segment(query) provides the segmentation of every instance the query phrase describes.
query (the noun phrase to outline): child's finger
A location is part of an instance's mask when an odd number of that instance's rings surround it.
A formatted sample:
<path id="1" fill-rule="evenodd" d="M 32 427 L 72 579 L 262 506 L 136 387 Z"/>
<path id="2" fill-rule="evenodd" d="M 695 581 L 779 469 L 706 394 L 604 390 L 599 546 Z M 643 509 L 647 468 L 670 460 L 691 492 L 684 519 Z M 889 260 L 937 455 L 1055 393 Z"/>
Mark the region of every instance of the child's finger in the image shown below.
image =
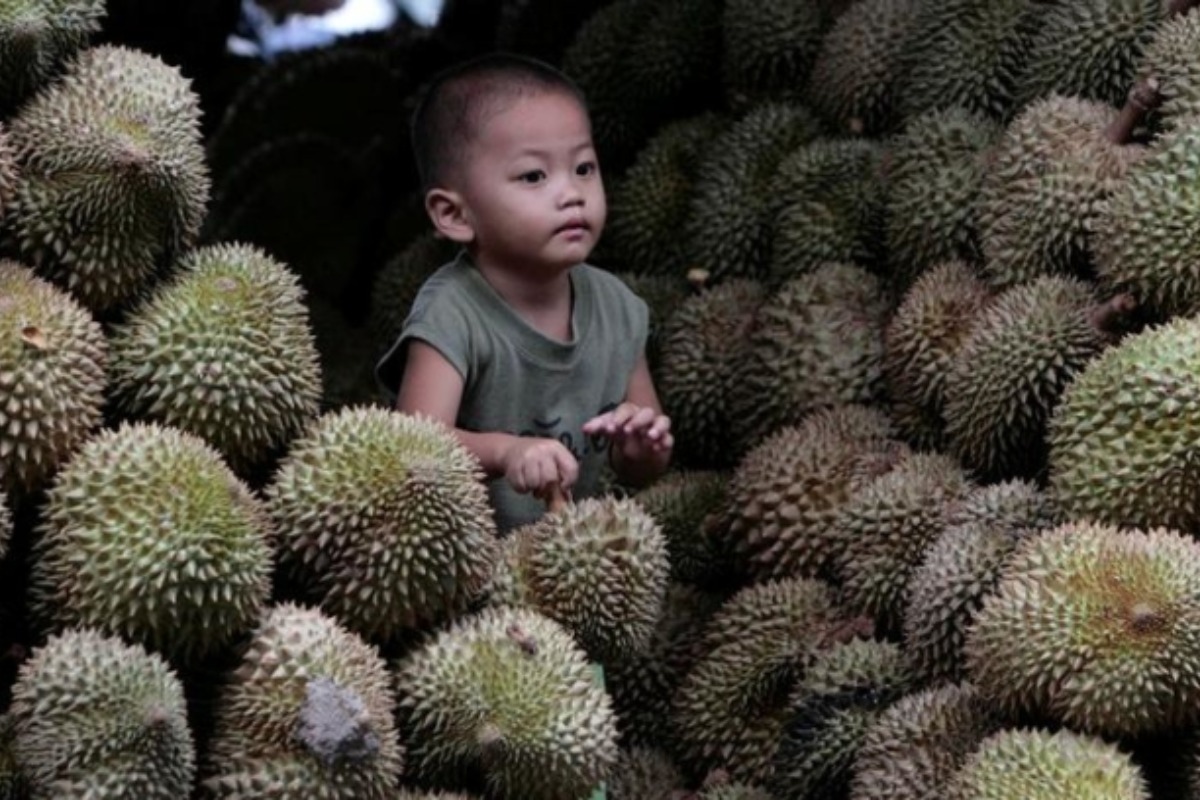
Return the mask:
<path id="1" fill-rule="evenodd" d="M 582 427 L 583 432 L 591 435 L 599 432 L 605 429 L 611 419 L 612 413 L 608 412 L 597 416 L 585 422 Z"/>
<path id="2" fill-rule="evenodd" d="M 611 413 L 610 419 L 605 429 L 610 433 L 614 433 L 623 428 L 626 424 L 639 410 L 638 406 L 628 403 L 623 403 Z"/>
<path id="3" fill-rule="evenodd" d="M 637 410 L 623 426 L 623 431 L 628 434 L 638 432 L 646 429 L 652 425 L 657 415 L 653 409 L 644 407 Z"/>
<path id="4" fill-rule="evenodd" d="M 657 440 L 667 434 L 671 427 L 671 422 L 668 416 L 662 415 L 658 415 L 647 432 L 647 437 L 653 440 Z"/>
<path id="5" fill-rule="evenodd" d="M 577 461 L 571 453 L 564 447 L 554 453 L 557 471 L 558 482 L 564 490 L 572 487 L 575 483 L 578 477 L 579 466 Z"/>

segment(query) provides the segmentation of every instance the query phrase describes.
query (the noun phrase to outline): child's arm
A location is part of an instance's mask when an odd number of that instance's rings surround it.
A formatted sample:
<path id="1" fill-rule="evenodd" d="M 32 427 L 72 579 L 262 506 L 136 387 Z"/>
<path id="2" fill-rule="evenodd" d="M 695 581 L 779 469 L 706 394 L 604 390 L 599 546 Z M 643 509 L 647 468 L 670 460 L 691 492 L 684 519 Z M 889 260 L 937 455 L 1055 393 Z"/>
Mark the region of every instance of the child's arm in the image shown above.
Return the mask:
<path id="1" fill-rule="evenodd" d="M 458 428 L 456 422 L 464 386 L 462 376 L 438 350 L 423 341 L 414 339 L 407 343 L 407 357 L 396 406 L 399 411 L 411 414 L 420 413 L 438 420 L 451 429 L 459 441 L 479 459 L 485 472 L 491 477 L 504 476 L 517 491 L 544 495 L 556 484 L 568 490 L 578 478 L 578 463 L 572 454 L 556 439 L 521 437 L 499 432 L 474 432 Z"/>
<path id="2" fill-rule="evenodd" d="M 612 411 L 589 420 L 582 428 L 586 434 L 606 434 L 611 440 L 610 458 L 613 468 L 623 481 L 636 487 L 647 484 L 666 471 L 669 465 L 674 442 L 670 429 L 671 421 L 662 411 L 646 359 L 642 355 L 632 372 L 624 402 Z"/>

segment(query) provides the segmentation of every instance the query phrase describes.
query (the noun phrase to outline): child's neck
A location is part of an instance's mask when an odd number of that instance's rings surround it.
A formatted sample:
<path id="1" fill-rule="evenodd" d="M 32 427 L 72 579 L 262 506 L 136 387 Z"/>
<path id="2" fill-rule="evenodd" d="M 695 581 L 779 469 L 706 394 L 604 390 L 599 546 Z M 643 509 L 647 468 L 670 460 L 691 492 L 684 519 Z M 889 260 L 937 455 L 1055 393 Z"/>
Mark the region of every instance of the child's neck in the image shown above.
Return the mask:
<path id="1" fill-rule="evenodd" d="M 572 338 L 572 288 L 568 271 L 564 271 L 547 279 L 533 279 L 519 272 L 488 264 L 477 259 L 476 265 L 485 279 L 497 294 L 524 320 L 532 327 L 551 339 L 568 343 Z"/>

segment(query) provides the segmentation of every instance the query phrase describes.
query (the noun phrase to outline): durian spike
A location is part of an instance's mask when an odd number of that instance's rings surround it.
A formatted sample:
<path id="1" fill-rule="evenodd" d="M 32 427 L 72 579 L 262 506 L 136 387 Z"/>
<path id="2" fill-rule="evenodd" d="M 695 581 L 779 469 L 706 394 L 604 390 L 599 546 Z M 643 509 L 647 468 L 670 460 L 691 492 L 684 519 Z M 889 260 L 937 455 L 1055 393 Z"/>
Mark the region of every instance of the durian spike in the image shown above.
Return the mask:
<path id="1" fill-rule="evenodd" d="M 1105 134 L 1109 141 L 1116 145 L 1128 144 L 1131 140 L 1133 132 L 1146 115 L 1160 105 L 1163 100 L 1158 79 L 1153 76 L 1139 78 L 1130 90 L 1124 106 L 1108 128 Z"/>
<path id="2" fill-rule="evenodd" d="M 1126 293 L 1121 293 L 1093 307 L 1089 312 L 1089 321 L 1093 328 L 1105 336 L 1114 338 L 1118 337 L 1123 333 L 1131 315 L 1138 309 L 1138 302 L 1132 294 Z"/>

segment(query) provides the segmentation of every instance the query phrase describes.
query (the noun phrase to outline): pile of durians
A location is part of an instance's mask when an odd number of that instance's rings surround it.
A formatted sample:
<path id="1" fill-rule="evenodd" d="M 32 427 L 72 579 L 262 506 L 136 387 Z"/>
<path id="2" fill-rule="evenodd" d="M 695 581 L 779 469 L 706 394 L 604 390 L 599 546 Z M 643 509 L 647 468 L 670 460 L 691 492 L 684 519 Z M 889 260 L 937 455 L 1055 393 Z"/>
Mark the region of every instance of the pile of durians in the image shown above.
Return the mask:
<path id="1" fill-rule="evenodd" d="M 0 690 L 0 799 L 609 800 L 1138 800 L 1200 797 L 1200 115 L 1200 11 L 1184 0 L 619 0 L 578 4 L 533 0 L 450 2 L 440 36 L 489 5 L 498 43 L 557 60 L 588 94 L 609 190 L 610 220 L 595 262 L 622 275 L 652 306 L 650 359 L 679 441 L 673 471 L 656 483 L 550 508 L 540 522 L 499 538 L 478 463 L 439 425 L 392 411 L 362 381 L 372 357 L 391 343 L 419 284 L 451 251 L 419 227 L 419 203 L 374 197 L 402 241 L 373 278 L 371 320 L 349 342 L 335 308 L 348 291 L 334 255 L 358 234 L 327 219 L 269 218 L 285 187 L 309 186 L 311 208 L 336 208 L 320 179 L 403 149 L 382 130 L 267 131 L 297 109 L 295 85 L 328 86 L 392 68 L 354 48 L 292 58 L 255 77 L 206 142 L 193 82 L 155 54 L 93 39 L 106 12 L 101 0 L 0 0 Z M 427 41 L 395 38 L 387 63 L 415 65 Z M 350 389 L 328 378 L 341 360 L 358 365 Z"/>

